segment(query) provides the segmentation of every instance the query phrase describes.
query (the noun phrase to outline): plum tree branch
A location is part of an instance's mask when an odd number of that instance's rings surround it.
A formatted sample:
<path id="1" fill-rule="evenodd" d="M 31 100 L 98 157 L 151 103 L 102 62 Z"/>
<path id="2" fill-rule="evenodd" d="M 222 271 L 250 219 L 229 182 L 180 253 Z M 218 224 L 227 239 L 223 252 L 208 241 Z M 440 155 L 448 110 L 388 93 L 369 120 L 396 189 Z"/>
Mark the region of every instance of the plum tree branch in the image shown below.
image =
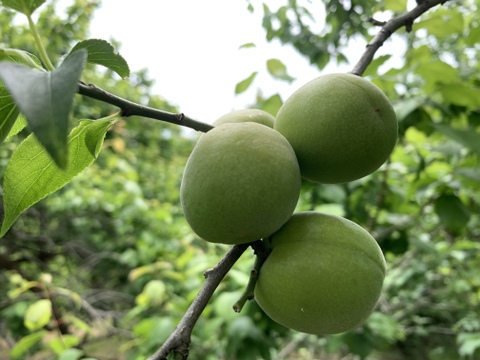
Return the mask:
<path id="1" fill-rule="evenodd" d="M 366 49 L 357 63 L 353 68 L 354 69 L 350 72 L 361 77 L 367 67 L 371 62 L 376 52 L 392 34 L 400 28 L 405 26 L 408 33 L 411 31 L 413 22 L 424 13 L 431 8 L 441 4 L 443 4 L 449 0 L 424 0 L 422 1 L 417 1 L 417 6 L 410 11 L 400 15 L 382 24 L 381 30 L 376 35 L 367 45 Z M 377 21 L 374 25 L 381 25 Z"/>
<path id="2" fill-rule="evenodd" d="M 192 331 L 197 321 L 217 287 L 225 276 L 240 257 L 251 244 L 247 243 L 233 246 L 221 260 L 213 268 L 206 271 L 204 275 L 206 279 L 202 287 L 175 329 L 165 342 L 148 360 L 166 360 L 168 355 L 173 352 L 175 359 L 187 359 L 189 352 L 190 340 Z"/>
<path id="3" fill-rule="evenodd" d="M 127 100 L 106 91 L 92 84 L 87 84 L 80 82 L 79 84 L 78 93 L 85 96 L 113 105 L 121 109 L 122 116 L 125 117 L 136 115 L 163 121 L 193 129 L 199 131 L 206 132 L 212 129 L 213 126 L 190 118 L 181 113 L 176 114 L 156 109 Z"/>

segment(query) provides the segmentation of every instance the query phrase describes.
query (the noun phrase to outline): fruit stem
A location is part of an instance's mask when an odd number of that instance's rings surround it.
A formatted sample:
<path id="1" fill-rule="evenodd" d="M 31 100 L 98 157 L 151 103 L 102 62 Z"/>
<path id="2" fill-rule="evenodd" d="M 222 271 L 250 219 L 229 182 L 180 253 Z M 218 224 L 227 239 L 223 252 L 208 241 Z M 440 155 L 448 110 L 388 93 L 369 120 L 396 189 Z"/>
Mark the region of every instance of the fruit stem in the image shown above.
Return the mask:
<path id="1" fill-rule="evenodd" d="M 268 257 L 271 251 L 270 248 L 265 241 L 258 240 L 250 245 L 254 249 L 254 253 L 256 256 L 255 261 L 252 269 L 250 273 L 250 277 L 247 285 L 239 300 L 232 306 L 235 312 L 239 313 L 242 309 L 247 301 L 254 299 L 254 292 L 255 286 L 259 276 L 260 270 L 263 264 Z"/>

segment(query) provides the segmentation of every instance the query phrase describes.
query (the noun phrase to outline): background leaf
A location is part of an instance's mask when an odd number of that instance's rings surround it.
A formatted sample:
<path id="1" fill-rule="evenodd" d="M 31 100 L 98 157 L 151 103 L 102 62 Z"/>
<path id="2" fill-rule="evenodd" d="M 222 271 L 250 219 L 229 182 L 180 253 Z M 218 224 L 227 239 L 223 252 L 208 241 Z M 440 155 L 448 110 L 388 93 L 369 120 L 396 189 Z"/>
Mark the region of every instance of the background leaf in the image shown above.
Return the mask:
<path id="1" fill-rule="evenodd" d="M 14 359 L 21 358 L 24 353 L 31 349 L 34 345 L 40 341 L 47 332 L 43 330 L 36 332 L 27 335 L 20 339 L 11 350 L 10 353 L 11 358 Z"/>
<path id="2" fill-rule="evenodd" d="M 88 56 L 87 61 L 91 63 L 102 65 L 115 72 L 122 78 L 128 77 L 130 74 L 130 69 L 125 59 L 119 54 L 114 52 L 114 48 L 111 44 L 104 40 L 98 39 L 90 39 L 77 43 L 71 51 L 69 56 L 82 48 L 88 51 Z"/>
<path id="3" fill-rule="evenodd" d="M 5 217 L 0 232 L 1 238 L 11 226 L 17 217 L 26 209 L 46 196 L 62 187 L 93 162 L 98 153 L 99 148 L 103 142 L 104 136 L 113 122 L 109 120 L 100 120 L 96 121 L 84 120 L 72 131 L 68 138 L 68 145 L 69 151 L 67 168 L 63 171 L 55 165 L 44 149 L 33 135 L 26 138 L 18 147 L 12 156 L 7 166 L 3 185 Z M 92 155 L 92 147 L 94 150 Z"/>
<path id="4" fill-rule="evenodd" d="M 235 88 L 235 94 L 239 94 L 242 93 L 247 90 L 255 78 L 258 73 L 259 72 L 255 71 L 250 76 L 243 80 L 238 83 L 237 84 Z"/>
<path id="5" fill-rule="evenodd" d="M 20 12 L 26 15 L 30 15 L 40 6 L 46 1 L 44 0 L 3 0 L 2 5 L 10 8 Z"/>
<path id="6" fill-rule="evenodd" d="M 24 321 L 24 325 L 29 329 L 33 331 L 37 330 L 48 324 L 50 320 L 52 313 L 52 305 L 50 300 L 46 299 L 40 299 L 29 306 L 25 314 Z"/>
<path id="7" fill-rule="evenodd" d="M 441 222 L 446 228 L 454 231 L 458 231 L 467 225 L 470 218 L 470 213 L 466 207 L 458 197 L 452 194 L 443 194 L 436 199 L 434 203 L 435 211 L 439 217 Z"/>
<path id="8" fill-rule="evenodd" d="M 68 120 L 79 78 L 84 66 L 86 58 L 86 51 L 76 51 L 64 61 L 60 67 L 52 72 L 44 72 L 32 69 L 20 64 L 0 63 L 0 76 L 21 111 L 26 117 L 32 131 L 60 168 L 66 168 L 68 156 L 67 150 Z"/>
<path id="9" fill-rule="evenodd" d="M 278 59 L 269 59 L 266 64 L 267 68 L 267 69 L 272 76 L 277 79 L 284 80 L 290 83 L 295 79 L 287 74 L 287 70 L 286 67 L 283 62 L 282 62 Z"/>
<path id="10" fill-rule="evenodd" d="M 241 44 L 243 45 L 239 46 L 239 49 L 254 48 L 256 47 L 256 44 L 252 42 L 248 42 L 250 43 Z"/>
<path id="11" fill-rule="evenodd" d="M 460 143 L 471 150 L 476 152 L 480 155 L 480 135 L 476 131 L 472 129 L 470 130 L 456 129 L 446 124 L 433 124 L 434 128 L 445 135 L 454 140 Z"/>

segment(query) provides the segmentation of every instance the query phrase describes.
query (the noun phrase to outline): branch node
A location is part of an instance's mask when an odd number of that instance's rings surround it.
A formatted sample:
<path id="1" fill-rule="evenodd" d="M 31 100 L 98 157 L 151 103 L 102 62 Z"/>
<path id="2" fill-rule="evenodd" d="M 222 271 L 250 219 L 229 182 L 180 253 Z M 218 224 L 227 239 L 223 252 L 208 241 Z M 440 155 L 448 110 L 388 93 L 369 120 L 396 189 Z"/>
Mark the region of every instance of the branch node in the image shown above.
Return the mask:
<path id="1" fill-rule="evenodd" d="M 377 26 L 383 27 L 386 23 L 385 21 L 379 21 L 373 18 L 374 17 L 370 17 L 366 20 L 372 24 L 372 25 Z"/>

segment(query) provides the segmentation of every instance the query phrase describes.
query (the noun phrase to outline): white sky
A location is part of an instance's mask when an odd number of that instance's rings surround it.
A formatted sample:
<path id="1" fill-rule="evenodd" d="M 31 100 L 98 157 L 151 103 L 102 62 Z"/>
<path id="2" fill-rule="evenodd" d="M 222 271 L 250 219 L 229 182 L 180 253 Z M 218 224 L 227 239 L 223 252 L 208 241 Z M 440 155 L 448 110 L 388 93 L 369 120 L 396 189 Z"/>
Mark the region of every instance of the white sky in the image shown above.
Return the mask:
<path id="1" fill-rule="evenodd" d="M 278 43 L 267 43 L 261 24 L 261 6 L 252 14 L 247 9 L 247 2 L 243 0 L 183 0 L 167 1 L 137 0 L 133 6 L 133 1 L 119 0 L 103 0 L 101 9 L 97 10 L 91 27 L 91 37 L 109 40 L 113 37 L 121 43 L 120 53 L 127 61 L 133 71 L 148 67 L 150 77 L 155 80 L 154 93 L 166 98 L 188 116 L 204 122 L 212 122 L 217 118 L 234 109 L 244 108 L 255 102 L 255 95 L 259 87 L 267 97 L 279 91 L 284 99 L 301 85 L 319 75 L 319 71 L 312 66 L 291 47 L 282 46 Z M 266 70 L 266 61 L 270 58 L 278 58 L 286 64 L 288 73 L 298 80 L 291 84 L 273 79 Z M 246 93 L 235 97 L 234 91 L 236 83 L 250 75 L 254 70 L 259 72 L 255 81 Z M 255 43 L 257 48 L 239 49 L 239 46 L 251 42 Z M 329 72 L 336 70 L 330 67 Z"/>
<path id="2" fill-rule="evenodd" d="M 109 40 L 113 38 L 121 43 L 119 51 L 128 63 L 132 72 L 147 67 L 149 76 L 156 82 L 152 92 L 163 97 L 191 118 L 210 123 L 222 115 L 232 110 L 245 108 L 254 103 L 258 88 L 267 97 L 279 92 L 284 100 L 294 91 L 302 85 L 321 74 L 317 68 L 311 65 L 290 46 L 283 46 L 277 41 L 267 43 L 261 23 L 263 13 L 260 0 L 251 0 L 255 5 L 255 13 L 247 11 L 247 0 L 102 0 L 102 7 L 95 12 L 89 37 Z M 271 58 L 279 58 L 287 67 L 287 72 L 297 80 L 290 84 L 271 78 L 266 69 L 266 61 Z M 237 83 L 250 75 L 254 71 L 259 71 L 256 79 L 247 92 L 236 96 L 234 90 Z M 366 44 L 351 41 L 346 54 L 354 64 L 363 52 Z M 376 56 L 386 53 L 402 53 L 403 44 L 397 40 L 385 43 Z M 321 73 L 346 72 L 351 71 L 352 65 L 339 68 L 330 63 Z M 313 15 L 323 22 L 324 12 L 322 2 L 317 0 L 318 7 Z M 263 0 L 273 8 L 283 5 L 287 1 Z M 242 44 L 255 42 L 256 48 L 238 49 Z M 71 4 L 71 0 L 59 0 L 59 9 Z M 320 23 L 314 25 L 319 28 L 324 26 Z M 409 0 L 409 9 L 414 1 Z M 380 18 L 376 15 L 378 20 L 389 20 Z"/>

